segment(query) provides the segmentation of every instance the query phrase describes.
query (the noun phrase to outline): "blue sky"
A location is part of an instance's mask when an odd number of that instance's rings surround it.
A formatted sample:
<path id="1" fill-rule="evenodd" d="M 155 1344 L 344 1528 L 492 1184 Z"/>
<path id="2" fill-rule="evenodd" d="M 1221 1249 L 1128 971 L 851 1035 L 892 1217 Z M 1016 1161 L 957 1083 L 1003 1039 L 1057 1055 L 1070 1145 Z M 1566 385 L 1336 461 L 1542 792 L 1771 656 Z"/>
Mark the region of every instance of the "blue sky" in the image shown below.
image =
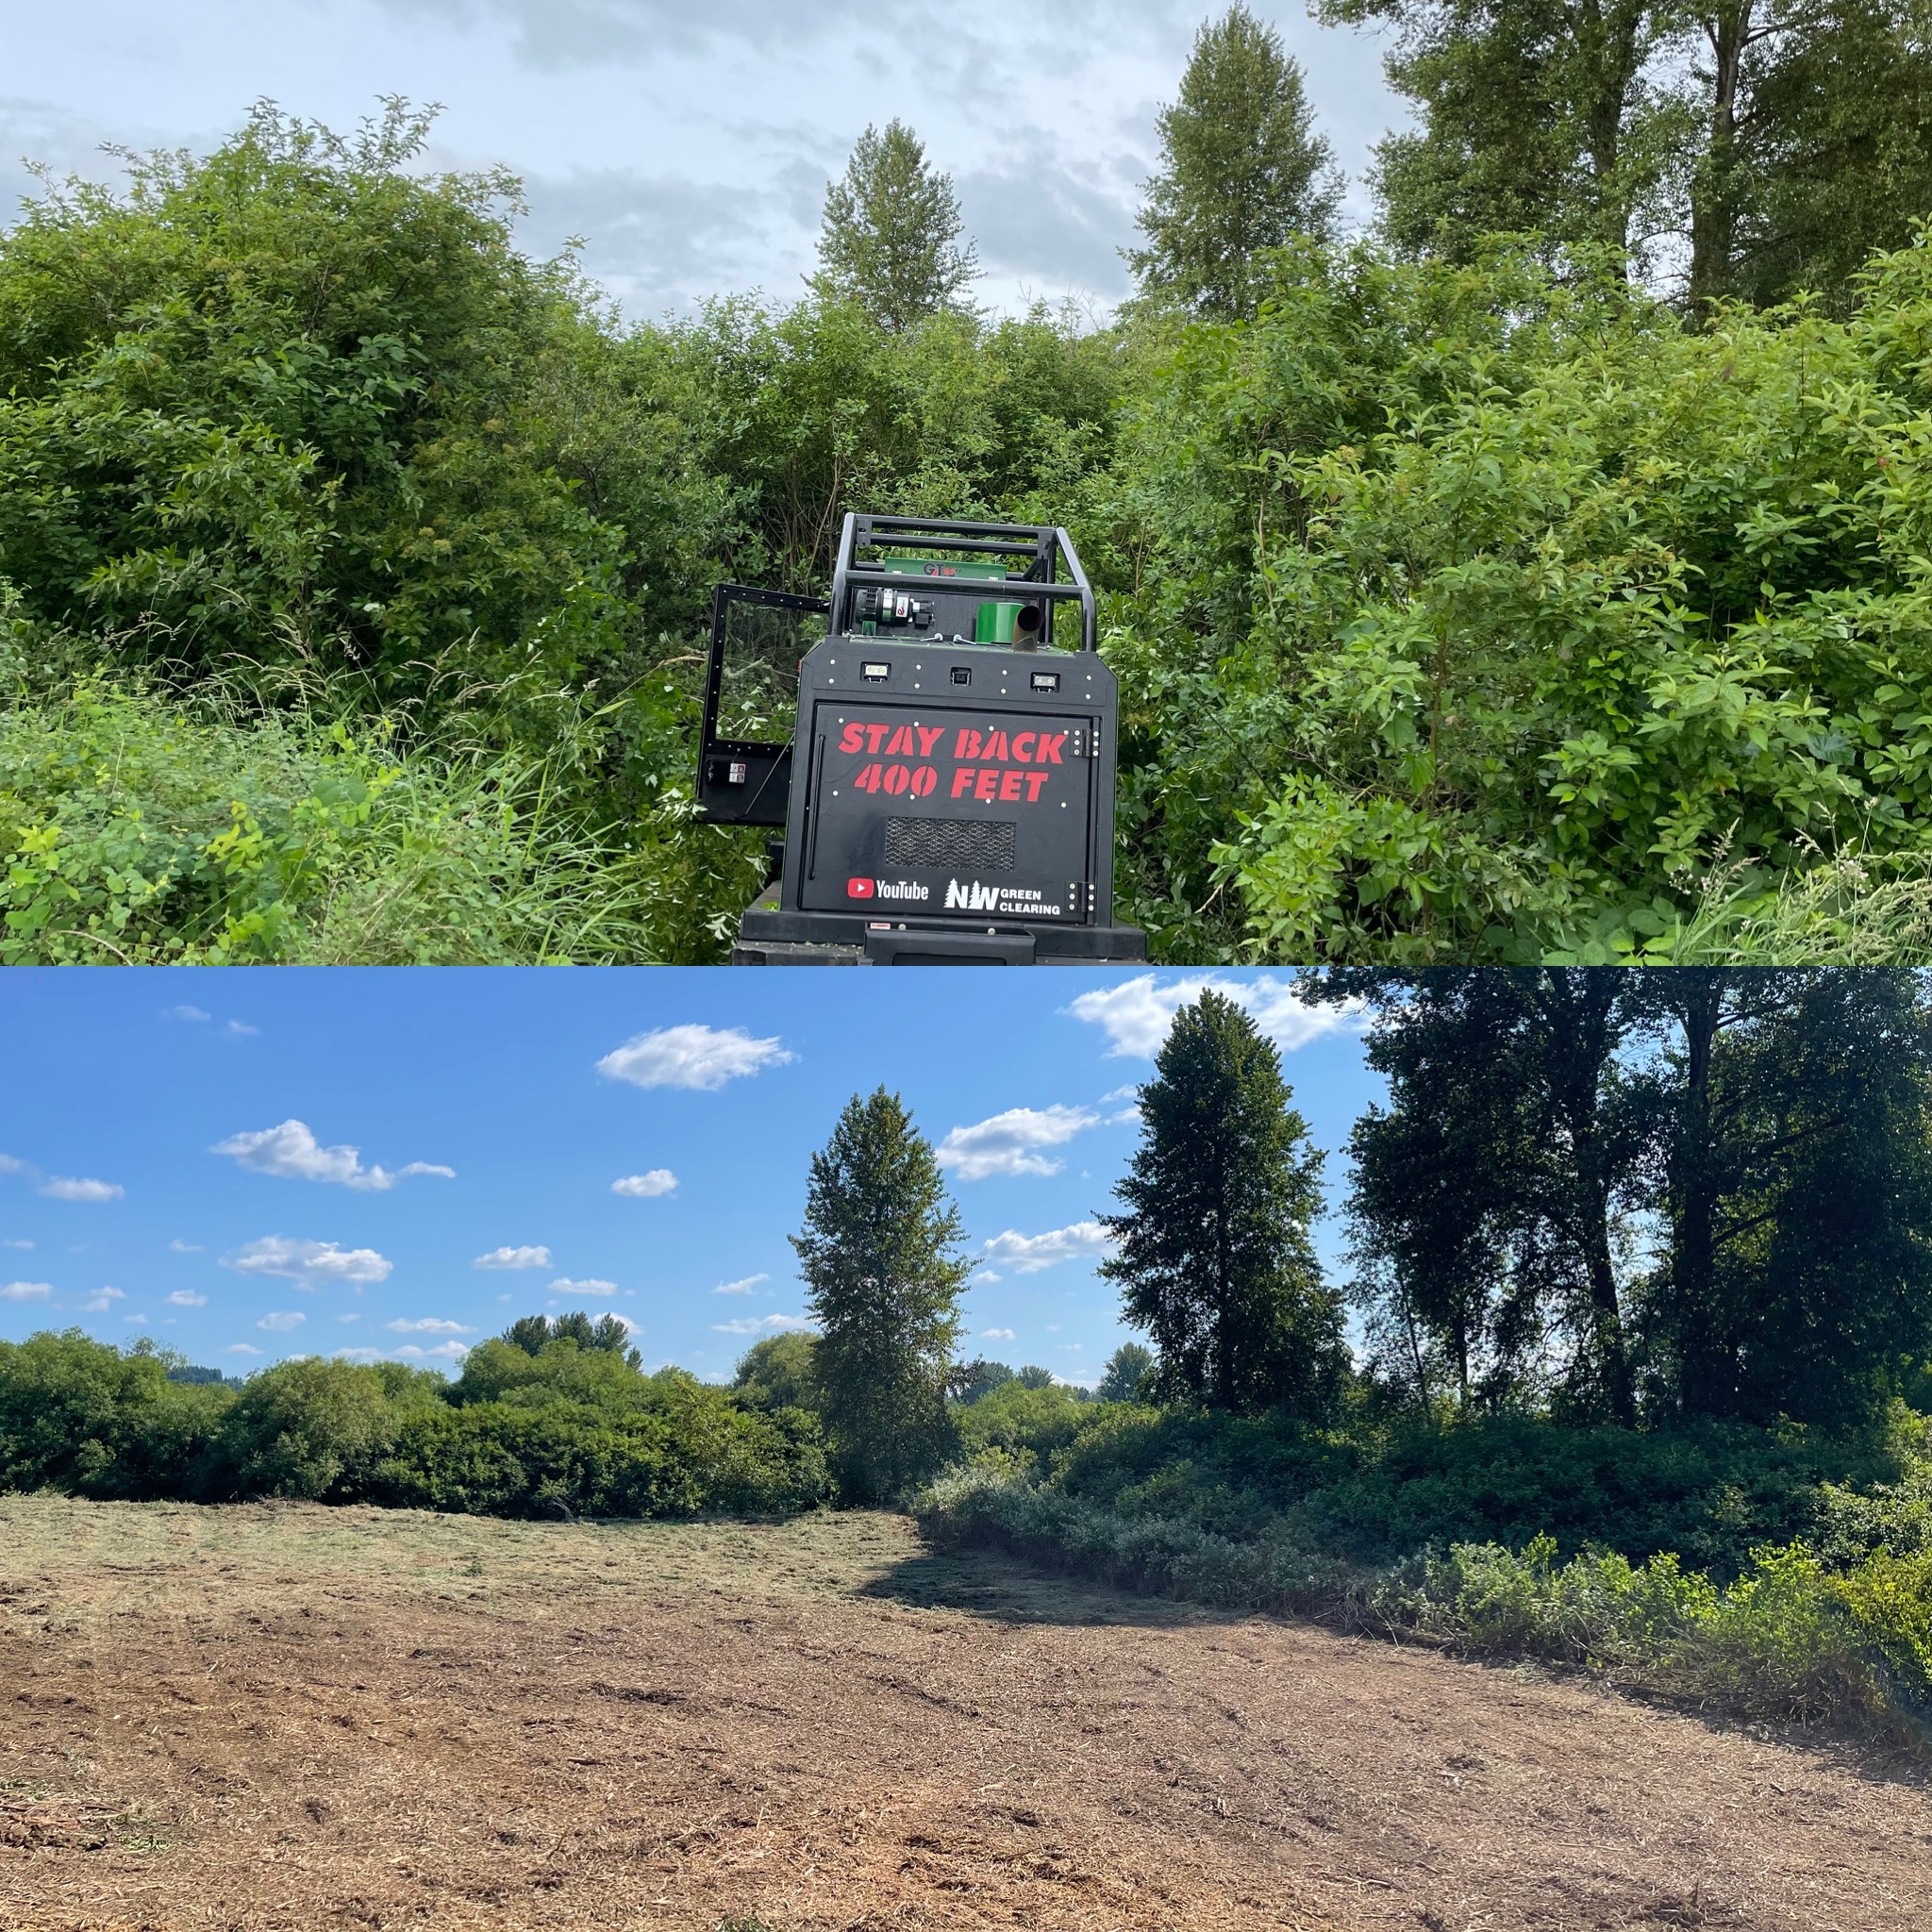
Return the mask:
<path id="1" fill-rule="evenodd" d="M 525 179 L 525 245 L 545 255 L 581 235 L 588 267 L 635 315 L 687 308 L 708 293 L 755 288 L 789 296 L 811 265 L 823 193 L 866 124 L 905 117 L 953 176 L 986 274 L 977 296 L 996 308 L 1072 295 L 1103 310 L 1127 291 L 1119 247 L 1132 244 L 1140 185 L 1157 163 L 1158 107 L 1173 98 L 1207 0 L 985 0 L 970 9 L 928 0 L 87 0 L 87 5 L 9 7 L 0 92 L 0 225 L 33 183 L 21 158 L 110 179 L 118 167 L 99 143 L 208 149 L 241 124 L 258 96 L 346 131 L 388 92 L 444 105 L 431 162 L 445 169 L 507 164 Z M 1369 211 L 1361 183 L 1374 140 L 1407 118 L 1382 80 L 1380 38 L 1315 25 L 1302 5 L 1256 0 L 1306 68 L 1310 97 L 1352 182 L 1349 211 L 1358 221 Z"/>
<path id="2" fill-rule="evenodd" d="M 968 1350 L 1088 1382 L 1123 1338 L 1114 1290 L 1095 1277 L 1096 1227 L 1136 1140 L 1131 1090 L 1146 1078 L 1174 1008 L 1205 975 L 1089 971 L 334 970 L 12 970 L 0 982 L 0 1340 L 69 1324 L 122 1344 L 142 1334 L 235 1374 L 288 1355 L 352 1351 L 444 1366 L 518 1314 L 579 1307 L 624 1315 L 646 1358 L 721 1377 L 752 1341 L 800 1320 L 805 1304 L 786 1236 L 800 1225 L 808 1161 L 851 1094 L 885 1084 L 902 1094 L 941 1156 L 978 1269 L 967 1297 Z M 1286 1050 L 1284 1067 L 1339 1191 L 1348 1124 L 1376 1091 L 1354 1019 L 1301 1008 L 1279 977 L 1217 973 Z"/>

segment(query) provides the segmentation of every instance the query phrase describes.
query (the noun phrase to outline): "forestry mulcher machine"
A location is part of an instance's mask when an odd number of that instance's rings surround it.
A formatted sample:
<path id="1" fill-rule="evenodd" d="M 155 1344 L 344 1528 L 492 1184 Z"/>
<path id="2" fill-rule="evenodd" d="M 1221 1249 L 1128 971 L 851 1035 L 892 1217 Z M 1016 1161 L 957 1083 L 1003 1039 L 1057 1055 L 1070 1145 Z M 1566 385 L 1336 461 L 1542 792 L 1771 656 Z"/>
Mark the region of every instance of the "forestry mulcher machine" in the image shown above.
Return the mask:
<path id="1" fill-rule="evenodd" d="M 1111 922 L 1117 682 L 1097 653 L 1095 597 L 1066 530 L 1050 526 L 847 515 L 827 601 L 724 584 L 715 591 L 697 796 L 700 816 L 712 824 L 784 827 L 769 849 L 776 874 L 741 921 L 733 963 L 1009 964 L 1143 960 L 1144 934 Z"/>

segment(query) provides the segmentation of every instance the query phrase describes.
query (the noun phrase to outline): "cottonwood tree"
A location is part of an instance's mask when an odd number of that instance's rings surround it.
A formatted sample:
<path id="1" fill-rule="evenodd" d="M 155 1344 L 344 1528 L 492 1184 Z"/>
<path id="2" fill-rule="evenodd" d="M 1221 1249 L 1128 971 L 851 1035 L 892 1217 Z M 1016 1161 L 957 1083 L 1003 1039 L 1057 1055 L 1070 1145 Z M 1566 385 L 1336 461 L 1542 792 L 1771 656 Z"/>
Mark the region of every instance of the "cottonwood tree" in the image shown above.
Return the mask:
<path id="1" fill-rule="evenodd" d="M 1321 1158 L 1282 1079 L 1277 1051 L 1239 1006 L 1211 991 L 1178 1010 L 1157 1062 L 1157 1076 L 1141 1091 L 1141 1141 L 1116 1192 L 1126 1211 L 1100 1219 L 1120 1246 L 1098 1272 L 1123 1285 L 1124 1316 L 1151 1335 L 1157 1355 L 1154 1392 L 1239 1413 L 1281 1407 L 1307 1419 L 1322 1416 L 1332 1405 L 1344 1370 L 1339 1299 L 1324 1284 L 1308 1229 L 1321 1206 Z"/>
<path id="2" fill-rule="evenodd" d="M 1624 1063 L 1623 1049 L 1642 1018 L 1631 975 L 1612 968 L 1534 969 L 1334 970 L 1311 989 L 1318 999 L 1363 998 L 1379 1015 L 1366 1048 L 1370 1064 L 1389 1079 L 1388 1106 L 1369 1108 L 1353 1129 L 1354 1175 L 1349 1211 L 1361 1303 L 1382 1371 L 1423 1400 L 1496 1406 L 1532 1395 L 1552 1397 L 1570 1412 L 1631 1424 L 1637 1413 L 1620 1233 L 1645 1203 L 1656 1105 L 1644 1081 Z"/>
<path id="3" fill-rule="evenodd" d="M 972 1263 L 958 1254 L 960 1221 L 946 1193 L 935 1156 L 898 1097 L 881 1087 L 869 1097 L 853 1096 L 824 1148 L 811 1158 L 804 1229 L 791 1239 L 806 1284 L 809 1312 L 821 1333 L 812 1353 L 812 1374 L 841 1488 L 856 1500 L 887 1500 L 939 1466 L 952 1440 L 945 1397 L 955 1344 L 962 1330 L 957 1303 Z"/>
<path id="4" fill-rule="evenodd" d="M 1844 308 L 1856 270 L 1874 248 L 1904 246 L 1932 201 L 1932 8 L 1919 0 L 1316 0 L 1327 23 L 1387 23 L 1395 36 L 1384 66 L 1391 86 L 1419 105 L 1422 125 L 1379 145 L 1377 174 L 1385 229 L 1398 245 L 1469 259 L 1497 232 L 1536 231 L 1556 250 L 1602 245 L 1644 268 L 1654 246 L 1674 239 L 1684 256 L 1686 302 L 1697 313 L 1726 295 L 1769 304 L 1811 288 Z"/>
<path id="5" fill-rule="evenodd" d="M 1795 1420 L 1842 1427 L 1867 1418 L 1932 1349 L 1932 1011 L 1917 976 L 1899 969 L 1692 969 L 1643 975 L 1640 989 L 1658 1028 L 1664 1160 L 1657 1204 L 1669 1228 L 1669 1251 L 1656 1280 L 1651 1324 L 1660 1396 L 1685 1419 Z"/>
<path id="6" fill-rule="evenodd" d="M 1299 64 L 1284 51 L 1279 34 L 1238 4 L 1198 31 L 1176 100 L 1160 114 L 1161 166 L 1146 183 L 1139 223 L 1148 245 L 1123 252 L 1145 294 L 1162 296 L 1202 315 L 1237 320 L 1253 315 L 1266 280 L 1258 256 L 1301 235 L 1331 236 L 1343 188 L 1327 142 L 1316 129 Z"/>
<path id="7" fill-rule="evenodd" d="M 898 333 L 946 308 L 964 309 L 964 293 L 978 275 L 975 242 L 961 241 L 963 224 L 951 176 L 930 167 L 918 136 L 895 118 L 882 133 L 869 125 L 857 142 L 843 178 L 829 184 L 823 210 L 816 287 L 824 293 L 852 303 L 880 326 Z"/>

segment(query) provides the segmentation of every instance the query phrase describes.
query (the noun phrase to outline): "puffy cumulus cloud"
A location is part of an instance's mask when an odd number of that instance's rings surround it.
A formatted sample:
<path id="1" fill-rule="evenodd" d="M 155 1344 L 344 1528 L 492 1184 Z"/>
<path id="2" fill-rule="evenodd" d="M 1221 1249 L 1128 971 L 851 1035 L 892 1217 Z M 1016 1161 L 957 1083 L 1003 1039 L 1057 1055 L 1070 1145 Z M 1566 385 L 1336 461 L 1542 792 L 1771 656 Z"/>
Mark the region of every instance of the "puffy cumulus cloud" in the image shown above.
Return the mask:
<path id="1" fill-rule="evenodd" d="M 204 1252 L 203 1244 L 190 1243 L 177 1239 L 170 1241 L 170 1252 L 181 1254 L 196 1254 Z"/>
<path id="2" fill-rule="evenodd" d="M 551 1251 L 544 1245 L 502 1246 L 475 1258 L 472 1267 L 482 1270 L 525 1270 L 548 1268 L 553 1265 Z"/>
<path id="3" fill-rule="evenodd" d="M 447 1166 L 416 1161 L 391 1172 L 378 1165 L 363 1167 L 358 1147 L 346 1144 L 322 1146 L 305 1123 L 291 1118 L 274 1127 L 234 1135 L 215 1145 L 211 1152 L 234 1158 L 242 1167 L 270 1175 L 341 1185 L 359 1191 L 384 1191 L 395 1187 L 402 1178 L 427 1175 L 455 1179 L 455 1171 Z"/>
<path id="4" fill-rule="evenodd" d="M 759 1318 L 743 1317 L 712 1325 L 716 1332 L 739 1336 L 764 1335 L 790 1330 L 808 1329 L 813 1325 L 806 1317 L 774 1312 Z"/>
<path id="5" fill-rule="evenodd" d="M 172 1291 L 166 1298 L 168 1305 L 184 1307 L 199 1307 L 207 1305 L 208 1297 L 204 1294 L 186 1290 Z"/>
<path id="6" fill-rule="evenodd" d="M 767 1274 L 759 1273 L 716 1285 L 713 1293 L 735 1295 L 751 1293 L 758 1286 L 770 1278 Z"/>
<path id="7" fill-rule="evenodd" d="M 468 1344 L 456 1341 L 447 1341 L 427 1348 L 412 1344 L 400 1345 L 392 1351 L 393 1358 L 401 1360 L 428 1361 L 459 1359 L 468 1353 Z"/>
<path id="8" fill-rule="evenodd" d="M 242 1341 L 225 1346 L 222 1352 L 253 1357 L 259 1357 L 265 1352 L 259 1348 Z"/>
<path id="9" fill-rule="evenodd" d="M 475 1328 L 447 1319 L 436 1318 L 404 1319 L 399 1318 L 385 1324 L 392 1332 L 454 1336 L 468 1335 L 475 1332 Z"/>
<path id="10" fill-rule="evenodd" d="M 272 1311 L 259 1319 L 256 1325 L 264 1330 L 275 1333 L 289 1333 L 302 1325 L 306 1321 L 306 1315 L 298 1311 Z"/>
<path id="11" fill-rule="evenodd" d="M 96 1179 L 56 1175 L 47 1177 L 36 1191 L 43 1196 L 58 1200 L 82 1203 L 104 1203 L 123 1198 L 125 1192 L 123 1186 Z"/>
<path id="12" fill-rule="evenodd" d="M 249 1276 L 288 1280 L 304 1289 L 314 1290 L 335 1283 L 365 1284 L 385 1281 L 392 1271 L 393 1263 L 372 1248 L 345 1249 L 334 1242 L 290 1239 L 275 1234 L 255 1241 L 222 1258 L 221 1265 Z"/>
<path id="13" fill-rule="evenodd" d="M 1203 974 L 1165 982 L 1149 974 L 1078 995 L 1067 1009 L 1074 1018 L 1100 1026 L 1109 1039 L 1108 1057 L 1155 1058 L 1164 1042 L 1176 1010 L 1210 989 L 1246 1009 L 1260 1030 L 1284 1051 L 1292 1051 L 1330 1033 L 1358 1028 L 1365 1010 L 1358 1001 L 1337 1006 L 1304 1003 L 1293 983 L 1265 974 L 1251 981 Z"/>
<path id="14" fill-rule="evenodd" d="M 549 1283 L 548 1291 L 554 1295 L 597 1295 L 613 1294 L 618 1291 L 616 1284 L 608 1280 L 592 1277 L 578 1279 L 560 1277 Z"/>
<path id="15" fill-rule="evenodd" d="M 960 1181 L 973 1181 L 995 1175 L 1049 1175 L 1061 1172 L 1064 1162 L 1040 1151 L 1064 1144 L 1077 1134 L 1098 1124 L 1099 1116 L 1085 1108 L 1055 1104 L 1042 1109 L 1022 1108 L 1009 1109 L 973 1125 L 955 1127 L 947 1133 L 937 1154 L 941 1164 L 954 1171 Z"/>
<path id="16" fill-rule="evenodd" d="M 1065 1227 L 1032 1236 L 1008 1229 L 984 1242 L 984 1250 L 989 1257 L 1018 1274 L 1036 1274 L 1065 1260 L 1100 1257 L 1111 1252 L 1113 1241 L 1097 1221 L 1084 1220 Z"/>
<path id="17" fill-rule="evenodd" d="M 677 1184 L 675 1174 L 671 1170 L 659 1168 L 641 1174 L 623 1177 L 611 1183 L 611 1191 L 622 1196 L 637 1198 L 656 1198 L 674 1193 Z"/>
<path id="18" fill-rule="evenodd" d="M 768 1067 L 790 1064 L 796 1057 L 785 1049 L 777 1037 L 756 1039 L 744 1028 L 717 1029 L 691 1023 L 641 1034 L 597 1061 L 597 1070 L 603 1076 L 645 1088 L 669 1087 L 715 1091 L 735 1078 L 752 1075 Z"/>
<path id="19" fill-rule="evenodd" d="M 0 1300 L 18 1302 L 47 1299 L 52 1293 L 51 1284 L 39 1282 L 17 1281 L 0 1285 Z"/>
<path id="20" fill-rule="evenodd" d="M 208 1023 L 212 1016 L 207 1011 L 192 1005 L 182 1004 L 165 1009 L 163 1017 L 189 1023 Z"/>
<path id="21" fill-rule="evenodd" d="M 110 1308 L 113 1303 L 126 1298 L 124 1291 L 115 1287 L 103 1287 L 94 1294 L 76 1305 L 80 1310 L 88 1312 L 105 1312 Z"/>
<path id="22" fill-rule="evenodd" d="M 991 1327 L 980 1332 L 980 1338 L 1009 1342 L 1016 1340 L 1016 1331 L 1010 1328 L 1001 1327 Z"/>

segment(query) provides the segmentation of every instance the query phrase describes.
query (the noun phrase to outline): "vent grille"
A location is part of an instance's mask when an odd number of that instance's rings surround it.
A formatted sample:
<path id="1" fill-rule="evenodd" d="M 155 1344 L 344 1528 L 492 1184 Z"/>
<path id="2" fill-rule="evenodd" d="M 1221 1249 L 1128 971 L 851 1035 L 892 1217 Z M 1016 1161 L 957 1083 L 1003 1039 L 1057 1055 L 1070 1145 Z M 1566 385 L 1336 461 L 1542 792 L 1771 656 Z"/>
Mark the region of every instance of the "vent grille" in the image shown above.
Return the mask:
<path id="1" fill-rule="evenodd" d="M 984 873 L 1014 870 L 1016 823 L 895 817 L 886 823 L 885 859 L 888 865 L 911 868 L 957 868 Z"/>

